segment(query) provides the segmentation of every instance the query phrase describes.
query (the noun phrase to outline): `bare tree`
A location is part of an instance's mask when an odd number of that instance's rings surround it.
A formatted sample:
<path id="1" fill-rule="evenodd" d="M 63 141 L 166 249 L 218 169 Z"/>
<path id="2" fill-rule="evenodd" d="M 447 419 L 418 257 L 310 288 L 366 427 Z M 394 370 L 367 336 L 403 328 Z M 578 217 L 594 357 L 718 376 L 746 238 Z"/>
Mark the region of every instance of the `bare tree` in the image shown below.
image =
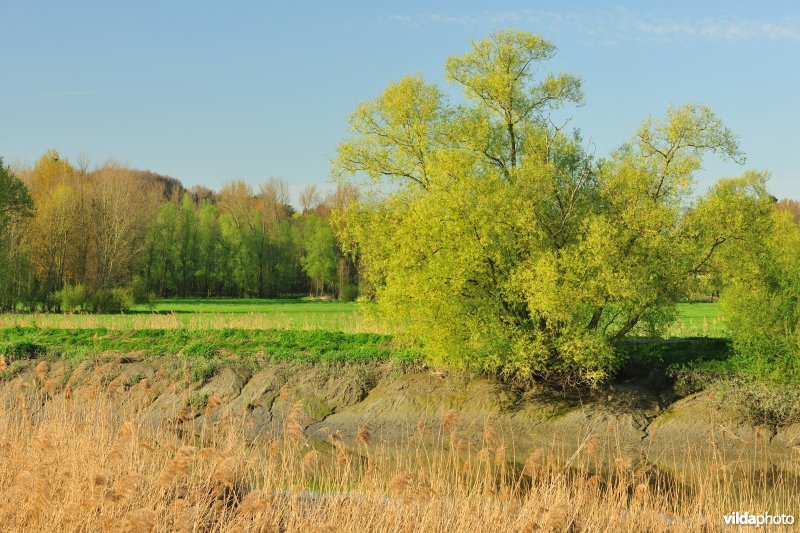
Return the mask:
<path id="1" fill-rule="evenodd" d="M 254 194 L 251 187 L 242 181 L 236 180 L 225 184 L 219 193 L 219 205 L 221 212 L 230 214 L 239 231 L 249 224 L 250 217 L 254 200 Z"/>
<path id="2" fill-rule="evenodd" d="M 213 203 L 217 203 L 217 196 L 215 192 L 209 188 L 201 185 L 194 185 L 189 191 L 191 196 L 194 203 L 198 206 L 204 201 L 208 201 Z"/>
<path id="3" fill-rule="evenodd" d="M 87 152 L 81 152 L 76 159 L 76 169 L 79 174 L 83 176 L 87 175 L 89 171 L 89 167 L 91 166 L 91 158 Z"/>
<path id="4" fill-rule="evenodd" d="M 323 202 L 322 196 L 318 190 L 316 185 L 311 185 L 307 186 L 299 192 L 299 203 L 304 213 L 312 212 L 317 210 Z"/>
<path id="5" fill-rule="evenodd" d="M 339 183 L 335 189 L 326 196 L 325 203 L 333 210 L 342 210 L 358 199 L 359 195 L 358 187 L 354 184 L 350 183 Z"/>
<path id="6" fill-rule="evenodd" d="M 796 222 L 800 223 L 800 201 L 793 199 L 785 198 L 780 200 L 776 204 L 776 208 L 790 213 L 793 217 Z"/>
<path id="7" fill-rule="evenodd" d="M 263 214 L 265 229 L 265 233 L 269 233 L 270 230 L 276 226 L 277 222 L 289 215 L 289 203 L 290 197 L 288 185 L 285 180 L 278 178 L 270 178 L 267 182 L 260 185 L 256 206 L 257 210 Z"/>
<path id="8" fill-rule="evenodd" d="M 99 287 L 106 288 L 117 282 L 122 275 L 130 270 L 131 263 L 144 244 L 144 235 L 148 223 L 156 212 L 161 196 L 161 191 L 155 187 L 147 187 L 142 179 L 135 171 L 119 166 L 107 165 L 93 173 L 92 216 L 94 224 L 94 239 L 97 282 Z"/>

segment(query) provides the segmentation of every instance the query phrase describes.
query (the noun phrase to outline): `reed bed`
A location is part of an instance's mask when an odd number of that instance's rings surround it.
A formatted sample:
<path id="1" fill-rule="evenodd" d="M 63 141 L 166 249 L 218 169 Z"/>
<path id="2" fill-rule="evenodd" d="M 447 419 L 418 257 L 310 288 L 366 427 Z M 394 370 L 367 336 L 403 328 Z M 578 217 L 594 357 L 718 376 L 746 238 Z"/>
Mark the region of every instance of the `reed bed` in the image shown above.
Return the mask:
<path id="1" fill-rule="evenodd" d="M 288 414 L 278 430 L 255 437 L 246 417 L 227 411 L 221 398 L 210 397 L 200 418 L 187 412 L 180 430 L 169 424 L 154 424 L 145 403 L 123 415 L 112 395 L 91 389 L 29 390 L 4 388 L 0 410 L 0 531 L 183 531 L 190 532 L 291 531 L 523 531 L 719 531 L 723 515 L 733 511 L 796 512 L 798 483 L 791 475 L 772 476 L 767 487 L 751 472 L 737 472 L 735 463 L 709 468 L 688 458 L 684 471 L 667 473 L 618 455 L 608 468 L 599 469 L 601 448 L 595 437 L 587 436 L 577 452 L 566 458 L 541 448 L 520 459 L 487 420 L 482 434 L 465 442 L 462 415 L 453 411 L 409 429 L 407 441 L 389 444 L 365 424 L 349 439 L 334 431 L 312 439 L 304 428 L 308 421 L 303 405 L 282 392 L 279 399 Z M 606 439 L 615 439 L 610 429 Z"/>

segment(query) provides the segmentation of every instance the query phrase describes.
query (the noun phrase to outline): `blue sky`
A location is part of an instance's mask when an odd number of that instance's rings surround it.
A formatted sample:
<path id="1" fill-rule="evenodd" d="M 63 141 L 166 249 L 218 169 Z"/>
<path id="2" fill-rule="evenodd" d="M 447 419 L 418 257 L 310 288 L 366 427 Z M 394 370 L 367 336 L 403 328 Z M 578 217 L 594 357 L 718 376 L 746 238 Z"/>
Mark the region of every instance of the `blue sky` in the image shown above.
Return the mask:
<path id="1" fill-rule="evenodd" d="M 586 105 L 572 111 L 572 121 L 603 155 L 626 140 L 648 114 L 661 115 L 669 103 L 697 102 L 710 105 L 740 137 L 750 168 L 772 170 L 771 191 L 778 196 L 800 196 L 800 9 L 789 2 L 691 2 L 682 0 L 620 3 L 499 1 L 495 2 L 239 2 L 119 1 L 49 2 L 0 0 L 0 66 L 0 154 L 8 161 L 32 162 L 51 146 L 73 160 L 83 152 L 96 164 L 109 158 L 177 177 L 187 185 L 202 184 L 215 188 L 235 177 L 255 184 L 271 176 L 285 177 L 295 192 L 308 183 L 327 183 L 335 146 L 347 131 L 347 118 L 358 103 L 375 97 L 389 82 L 412 72 L 443 84 L 442 67 L 447 56 L 467 51 L 471 42 L 499 29 L 513 27 L 539 33 L 560 47 L 551 67 L 583 76 Z M 701 175 L 701 190 L 717 177 L 740 174 L 742 167 L 709 158 Z"/>

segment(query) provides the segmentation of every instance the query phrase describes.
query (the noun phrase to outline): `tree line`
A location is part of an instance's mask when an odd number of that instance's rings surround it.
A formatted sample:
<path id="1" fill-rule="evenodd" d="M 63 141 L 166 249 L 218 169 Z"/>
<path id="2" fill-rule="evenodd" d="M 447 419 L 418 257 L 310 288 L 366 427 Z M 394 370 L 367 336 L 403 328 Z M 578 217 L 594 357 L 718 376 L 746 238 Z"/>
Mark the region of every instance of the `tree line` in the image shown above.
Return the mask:
<path id="1" fill-rule="evenodd" d="M 354 201 L 358 195 L 356 187 L 342 184 L 325 196 L 313 185 L 300 192 L 300 211 L 292 207 L 287 182 L 272 178 L 255 188 L 242 181 L 230 181 L 218 191 L 199 186 L 188 189 L 173 178 L 108 162 L 90 171 L 85 163 L 75 165 L 51 149 L 30 168 L 11 168 L 0 161 L 0 310 L 77 311 L 115 312 L 159 297 L 186 296 L 272 297 L 303 294 L 353 300 L 358 294 L 358 273 L 353 259 L 343 254 L 331 224 L 330 213 Z"/>

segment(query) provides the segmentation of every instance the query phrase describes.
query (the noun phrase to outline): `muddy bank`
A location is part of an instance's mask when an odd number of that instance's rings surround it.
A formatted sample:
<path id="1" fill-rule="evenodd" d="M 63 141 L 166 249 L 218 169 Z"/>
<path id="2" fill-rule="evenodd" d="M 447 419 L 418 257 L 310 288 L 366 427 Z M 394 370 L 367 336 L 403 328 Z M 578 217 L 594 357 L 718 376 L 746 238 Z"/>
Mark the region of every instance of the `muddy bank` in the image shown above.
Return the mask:
<path id="1" fill-rule="evenodd" d="M 778 429 L 755 427 L 721 405 L 712 393 L 700 393 L 682 398 L 655 393 L 641 386 L 620 383 L 598 394 L 565 396 L 543 388 L 523 392 L 493 381 L 426 371 L 404 372 L 385 364 L 308 364 L 278 361 L 255 373 L 234 367 L 223 368 L 204 384 L 189 385 L 179 370 L 167 370 L 156 360 L 109 354 L 82 363 L 73 369 L 63 362 L 28 362 L 13 378 L 0 385 L 4 401 L 13 402 L 21 393 L 37 393 L 42 402 L 63 394 L 78 402 L 83 397 L 105 395 L 111 399 L 122 413 L 141 410 L 153 424 L 171 427 L 180 432 L 199 432 L 204 426 L 243 417 L 248 439 L 281 434 L 291 409 L 301 409 L 303 430 L 308 438 L 322 441 L 332 432 L 340 432 L 344 439 L 354 439 L 360 428 L 368 426 L 374 438 L 386 443 L 402 445 L 414 435 L 461 448 L 466 452 L 505 444 L 509 456 L 522 463 L 531 454 L 545 454 L 565 466 L 585 461 L 596 467 L 623 464 L 634 469 L 642 465 L 675 471 L 694 465 L 723 469 L 732 464 L 754 466 L 754 470 L 798 472 L 800 461 L 800 424 Z"/>

